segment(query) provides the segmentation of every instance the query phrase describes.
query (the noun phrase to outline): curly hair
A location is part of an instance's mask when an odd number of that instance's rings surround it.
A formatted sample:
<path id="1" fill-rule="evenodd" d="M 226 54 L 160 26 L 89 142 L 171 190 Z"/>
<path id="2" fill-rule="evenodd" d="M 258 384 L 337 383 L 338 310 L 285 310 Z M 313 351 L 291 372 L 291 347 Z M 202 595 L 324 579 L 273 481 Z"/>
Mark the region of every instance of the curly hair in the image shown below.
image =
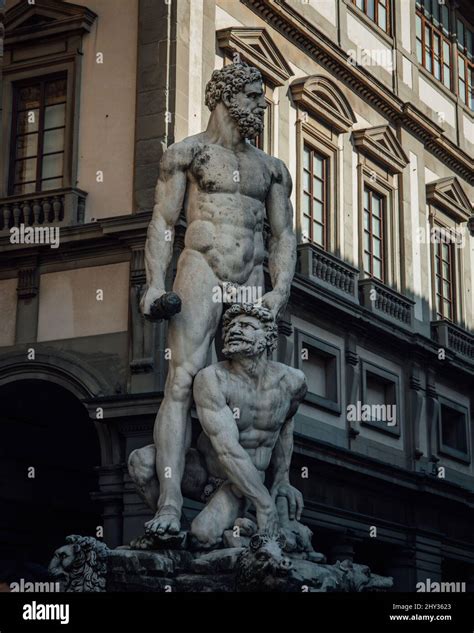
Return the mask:
<path id="1" fill-rule="evenodd" d="M 205 102 L 211 112 L 213 111 L 218 103 L 222 100 L 223 96 L 229 98 L 241 91 L 246 84 L 256 81 L 262 81 L 262 75 L 258 69 L 243 62 L 239 62 L 225 66 L 220 70 L 215 70 L 206 86 L 205 97 Z"/>
<path id="2" fill-rule="evenodd" d="M 223 316 L 223 335 L 225 336 L 228 327 L 235 317 L 242 315 L 254 317 L 260 321 L 264 328 L 266 340 L 266 345 L 268 353 L 270 353 L 276 348 L 277 342 L 277 326 L 274 318 L 270 310 L 262 306 L 258 306 L 253 304 L 234 304 L 229 308 L 226 311 Z"/>

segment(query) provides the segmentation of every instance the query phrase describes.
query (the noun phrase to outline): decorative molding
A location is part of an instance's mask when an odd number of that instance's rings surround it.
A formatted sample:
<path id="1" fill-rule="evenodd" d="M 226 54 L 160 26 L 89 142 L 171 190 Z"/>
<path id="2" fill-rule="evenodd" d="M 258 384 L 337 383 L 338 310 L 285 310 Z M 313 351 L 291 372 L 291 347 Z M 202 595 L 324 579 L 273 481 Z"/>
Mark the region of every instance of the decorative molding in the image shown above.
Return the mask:
<path id="1" fill-rule="evenodd" d="M 317 117 L 321 118 L 339 133 L 347 132 L 352 126 L 356 122 L 356 118 L 350 105 L 338 86 L 328 77 L 321 75 L 314 75 L 296 79 L 290 84 L 290 90 L 294 101 L 301 108 L 309 111 Z"/>
<path id="2" fill-rule="evenodd" d="M 369 156 L 382 165 L 392 174 L 401 172 L 408 163 L 408 159 L 400 143 L 393 132 L 388 125 L 377 126 L 354 131 L 352 136 L 355 147 L 361 152 Z"/>
<path id="3" fill-rule="evenodd" d="M 38 267 L 33 267 L 31 268 L 20 269 L 18 273 L 18 280 L 17 293 L 18 299 L 29 299 L 35 297 L 38 293 Z"/>
<path id="4" fill-rule="evenodd" d="M 451 141 L 445 137 L 443 129 L 409 103 L 405 103 L 365 69 L 354 65 L 349 62 L 348 54 L 337 46 L 328 36 L 302 16 L 298 11 L 283 0 L 241 0 L 272 27 L 319 64 L 330 72 L 349 89 L 353 91 L 395 124 L 401 123 L 424 143 L 425 149 L 431 152 L 446 165 L 457 172 L 470 183 L 474 183 L 474 161 L 469 155 L 461 150 Z"/>
<path id="5" fill-rule="evenodd" d="M 25 1 L 19 2 L 5 13 L 5 47 L 8 48 L 13 45 L 21 42 L 30 44 L 37 41 L 43 42 L 45 38 L 60 37 L 74 33 L 80 33 L 89 32 L 97 16 L 94 12 L 84 6 L 56 0 L 36 0 L 31 4 Z"/>
<path id="6" fill-rule="evenodd" d="M 219 47 L 232 53 L 238 52 L 245 61 L 257 67 L 268 80 L 275 86 L 283 85 L 293 74 L 292 70 L 266 30 L 267 29 L 261 28 L 229 27 L 229 28 L 218 30 L 216 34 Z"/>
<path id="7" fill-rule="evenodd" d="M 445 211 L 458 222 L 468 222 L 472 214 L 472 206 L 458 179 L 454 175 L 434 181 L 426 185 L 426 198 L 427 202 Z"/>

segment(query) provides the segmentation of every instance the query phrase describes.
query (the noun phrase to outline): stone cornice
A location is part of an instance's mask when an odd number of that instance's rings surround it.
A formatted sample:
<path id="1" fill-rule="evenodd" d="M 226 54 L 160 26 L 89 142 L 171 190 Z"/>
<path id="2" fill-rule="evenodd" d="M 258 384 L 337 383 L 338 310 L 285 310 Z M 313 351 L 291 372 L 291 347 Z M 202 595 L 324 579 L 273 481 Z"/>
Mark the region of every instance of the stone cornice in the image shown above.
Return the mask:
<path id="1" fill-rule="evenodd" d="M 428 149 L 448 166 L 457 172 L 470 183 L 474 184 L 474 161 L 453 143 L 443 136 L 443 129 L 432 121 L 409 103 L 405 103 L 366 70 L 350 63 L 348 55 L 315 26 L 282 0 L 239 0 L 258 14 L 270 25 L 332 73 L 349 87 L 362 99 L 378 110 L 394 123 L 400 123 L 420 139 Z"/>

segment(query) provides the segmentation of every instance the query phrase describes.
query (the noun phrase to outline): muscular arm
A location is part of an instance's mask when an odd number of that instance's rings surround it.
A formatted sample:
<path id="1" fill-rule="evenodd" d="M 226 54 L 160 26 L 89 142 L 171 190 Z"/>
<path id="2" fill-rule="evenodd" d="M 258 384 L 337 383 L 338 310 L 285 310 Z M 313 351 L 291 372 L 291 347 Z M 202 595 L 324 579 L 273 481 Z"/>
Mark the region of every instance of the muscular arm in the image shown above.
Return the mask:
<path id="1" fill-rule="evenodd" d="M 231 410 L 227 404 L 215 372 L 212 368 L 208 368 L 198 373 L 194 382 L 194 395 L 199 419 L 204 431 L 208 437 L 225 472 L 229 479 L 239 490 L 244 496 L 253 502 L 257 511 L 257 519 L 260 512 L 268 512 L 273 506 L 272 498 L 262 481 L 260 474 L 239 441 L 239 431 Z"/>
<path id="2" fill-rule="evenodd" d="M 275 162 L 273 181 L 266 199 L 266 207 L 271 233 L 269 248 L 269 267 L 273 288 L 272 293 L 268 293 L 266 303 L 276 316 L 286 303 L 289 297 L 292 279 L 294 275 L 296 260 L 296 238 L 293 228 L 293 210 L 290 198 L 292 187 L 291 177 L 286 167 L 282 161 L 273 158 Z"/>
<path id="3" fill-rule="evenodd" d="M 186 170 L 192 159 L 192 146 L 188 143 L 176 143 L 168 148 L 162 158 L 160 165 L 160 171 L 155 191 L 155 201 L 152 218 L 149 225 L 145 247 L 145 265 L 148 290 L 142 303 L 142 309 L 145 314 L 149 313 L 150 306 L 153 301 L 165 292 L 165 275 L 172 257 L 175 225 L 179 217 L 183 204 L 186 188 Z"/>

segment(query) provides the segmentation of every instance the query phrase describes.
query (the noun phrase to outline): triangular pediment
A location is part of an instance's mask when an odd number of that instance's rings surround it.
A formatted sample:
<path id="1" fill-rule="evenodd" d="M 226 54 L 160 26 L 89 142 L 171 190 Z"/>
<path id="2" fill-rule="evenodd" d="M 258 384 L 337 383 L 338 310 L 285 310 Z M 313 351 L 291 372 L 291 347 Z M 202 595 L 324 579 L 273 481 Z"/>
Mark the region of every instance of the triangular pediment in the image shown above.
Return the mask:
<path id="1" fill-rule="evenodd" d="M 391 129 L 387 124 L 375 127 L 358 130 L 353 133 L 353 141 L 358 150 L 369 156 L 377 162 L 381 164 L 392 173 L 400 173 L 408 163 L 408 159 L 400 143 Z"/>
<path id="2" fill-rule="evenodd" d="M 34 38 L 40 35 L 44 37 L 46 31 L 49 35 L 60 34 L 66 31 L 77 30 L 89 30 L 96 16 L 94 12 L 84 6 L 58 0 L 36 0 L 31 4 L 22 0 L 5 12 L 5 26 L 6 44 L 8 45 L 10 39 L 28 35 Z"/>
<path id="3" fill-rule="evenodd" d="M 242 60 L 258 68 L 267 81 L 276 86 L 283 85 L 293 73 L 290 67 L 266 30 L 262 28 L 229 27 L 229 28 L 219 30 L 216 34 L 219 47 L 231 53 L 238 53 Z"/>
<path id="4" fill-rule="evenodd" d="M 428 203 L 441 208 L 457 220 L 461 222 L 468 221 L 473 212 L 472 205 L 467 195 L 456 176 L 442 178 L 429 183 L 426 187 L 426 198 Z"/>
<path id="5" fill-rule="evenodd" d="M 354 113 L 349 103 L 337 85 L 329 78 L 323 75 L 314 75 L 296 79 L 291 84 L 290 89 L 293 100 L 300 109 L 311 112 L 315 116 L 323 120 L 338 132 L 347 132 L 356 120 Z"/>

